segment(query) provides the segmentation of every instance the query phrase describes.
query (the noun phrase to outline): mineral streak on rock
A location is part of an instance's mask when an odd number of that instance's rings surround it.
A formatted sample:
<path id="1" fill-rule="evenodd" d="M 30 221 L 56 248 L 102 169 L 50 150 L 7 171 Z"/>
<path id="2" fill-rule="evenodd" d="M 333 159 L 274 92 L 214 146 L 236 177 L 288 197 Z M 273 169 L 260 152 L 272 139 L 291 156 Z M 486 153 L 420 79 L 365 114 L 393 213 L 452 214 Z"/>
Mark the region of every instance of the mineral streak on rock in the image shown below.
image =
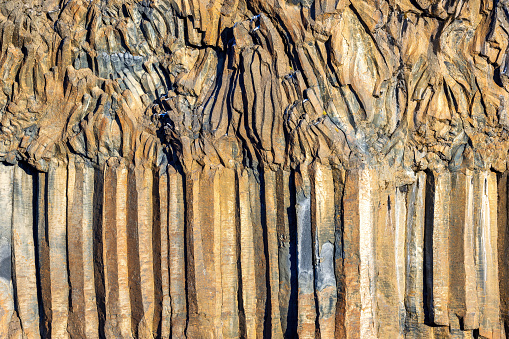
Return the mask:
<path id="1" fill-rule="evenodd" d="M 309 0 L 7 0 L 0 2 L 0 288 L 0 338 L 498 338 L 505 338 L 509 327 L 509 247 L 507 158 L 509 149 L 509 5 L 507 1 Z"/>

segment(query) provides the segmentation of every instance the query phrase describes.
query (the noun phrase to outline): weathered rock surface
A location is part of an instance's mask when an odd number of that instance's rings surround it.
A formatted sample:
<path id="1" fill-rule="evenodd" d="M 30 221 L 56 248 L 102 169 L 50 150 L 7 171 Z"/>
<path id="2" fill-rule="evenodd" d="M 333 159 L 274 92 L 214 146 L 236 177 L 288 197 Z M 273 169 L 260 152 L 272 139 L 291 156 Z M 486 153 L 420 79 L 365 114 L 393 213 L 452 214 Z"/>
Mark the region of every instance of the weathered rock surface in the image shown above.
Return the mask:
<path id="1" fill-rule="evenodd" d="M 504 0 L 459 1 L 389 0 L 68 0 L 6 0 L 0 3 L 0 326 L 0 338 L 496 338 L 505 338 L 509 327 L 509 220 L 508 216 L 509 86 L 509 4 Z"/>

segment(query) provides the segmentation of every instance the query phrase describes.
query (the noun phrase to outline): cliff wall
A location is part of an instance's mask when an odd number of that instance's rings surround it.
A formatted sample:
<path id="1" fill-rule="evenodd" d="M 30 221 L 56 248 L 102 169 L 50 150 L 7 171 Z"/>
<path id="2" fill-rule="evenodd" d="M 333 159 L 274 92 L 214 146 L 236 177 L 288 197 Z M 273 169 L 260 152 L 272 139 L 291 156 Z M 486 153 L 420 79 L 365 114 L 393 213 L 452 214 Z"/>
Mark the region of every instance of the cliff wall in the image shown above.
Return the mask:
<path id="1" fill-rule="evenodd" d="M 509 95 L 509 8 L 504 1 L 267 0 L 39 1 L 8 0 L 0 3 L 0 326 L 0 338 L 505 338 L 509 328 L 509 244 L 508 205 Z"/>

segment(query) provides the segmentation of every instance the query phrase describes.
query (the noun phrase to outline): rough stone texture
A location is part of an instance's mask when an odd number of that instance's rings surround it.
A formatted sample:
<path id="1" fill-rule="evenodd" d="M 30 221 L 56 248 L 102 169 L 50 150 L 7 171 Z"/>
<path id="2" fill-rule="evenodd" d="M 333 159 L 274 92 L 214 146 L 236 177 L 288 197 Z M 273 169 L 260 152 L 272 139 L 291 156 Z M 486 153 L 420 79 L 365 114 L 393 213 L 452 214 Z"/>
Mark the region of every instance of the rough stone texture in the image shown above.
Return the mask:
<path id="1" fill-rule="evenodd" d="M 509 328 L 509 247 L 507 158 L 509 145 L 509 11 L 508 1 L 342 0 L 7 0 L 0 2 L 0 318 L 0 338 L 504 338 Z"/>

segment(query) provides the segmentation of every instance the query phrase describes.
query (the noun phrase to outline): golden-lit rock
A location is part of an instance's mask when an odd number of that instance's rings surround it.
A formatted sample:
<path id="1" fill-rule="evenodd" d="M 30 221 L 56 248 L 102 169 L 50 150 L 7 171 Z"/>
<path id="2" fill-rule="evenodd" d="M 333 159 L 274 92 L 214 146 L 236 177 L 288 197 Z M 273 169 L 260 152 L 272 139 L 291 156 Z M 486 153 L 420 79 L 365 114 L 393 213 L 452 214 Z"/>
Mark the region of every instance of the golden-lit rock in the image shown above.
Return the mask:
<path id="1" fill-rule="evenodd" d="M 0 338 L 505 338 L 509 322 L 509 247 L 507 159 L 509 148 L 509 21 L 507 1 L 239 0 L 68 0 L 7 0 L 0 2 L 0 268 Z"/>

